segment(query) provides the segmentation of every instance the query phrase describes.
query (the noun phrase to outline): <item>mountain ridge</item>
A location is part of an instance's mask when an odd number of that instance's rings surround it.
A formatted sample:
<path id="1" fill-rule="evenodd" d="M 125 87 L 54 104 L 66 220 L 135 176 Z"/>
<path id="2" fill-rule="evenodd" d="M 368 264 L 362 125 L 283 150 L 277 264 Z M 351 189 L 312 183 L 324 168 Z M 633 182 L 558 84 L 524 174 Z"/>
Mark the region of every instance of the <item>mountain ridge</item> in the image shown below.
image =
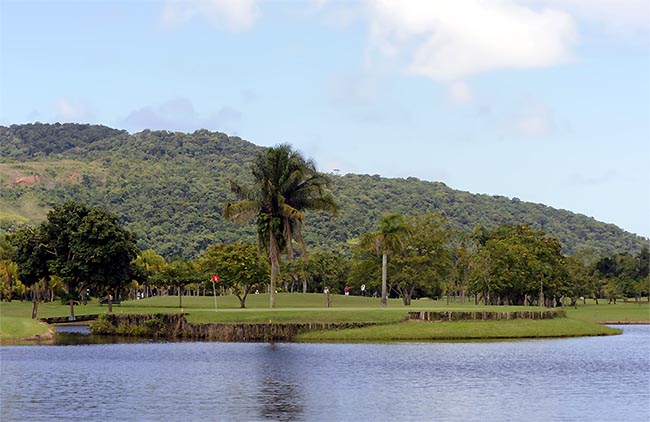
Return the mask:
<path id="1" fill-rule="evenodd" d="M 229 189 L 230 179 L 246 185 L 250 180 L 249 166 L 256 154 L 265 148 L 237 137 L 202 129 L 189 133 L 145 130 L 134 134 L 100 125 L 34 123 L 23 125 L 0 126 L 0 231 L 7 232 L 22 224 L 38 222 L 53 205 L 71 199 L 104 207 L 118 215 L 127 228 L 137 233 L 140 248 L 152 248 L 165 256 L 195 256 L 210 244 L 255 239 L 252 225 L 238 226 L 221 218 L 222 207 L 227 201 L 236 199 Z M 385 212 L 413 213 L 436 212 L 446 216 L 450 228 L 469 232 L 476 225 L 494 227 L 503 224 L 527 224 L 561 240 L 568 255 L 586 247 L 600 254 L 619 252 L 637 253 L 649 240 L 626 231 L 613 224 L 600 222 L 589 216 L 500 195 L 477 194 L 453 189 L 442 182 L 421 180 L 416 178 L 385 178 L 380 176 L 349 173 L 344 175 L 332 175 L 332 189 L 342 208 L 338 218 L 318 213 L 308 213 L 304 236 L 309 245 L 327 248 L 346 248 L 347 242 L 372 229 Z"/>

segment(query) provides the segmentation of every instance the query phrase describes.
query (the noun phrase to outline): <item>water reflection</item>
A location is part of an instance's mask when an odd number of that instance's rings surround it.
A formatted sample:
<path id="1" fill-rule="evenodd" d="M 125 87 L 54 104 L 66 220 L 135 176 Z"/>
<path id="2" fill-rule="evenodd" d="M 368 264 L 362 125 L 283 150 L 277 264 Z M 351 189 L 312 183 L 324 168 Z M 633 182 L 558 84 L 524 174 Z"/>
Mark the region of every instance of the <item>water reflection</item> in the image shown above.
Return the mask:
<path id="1" fill-rule="evenodd" d="M 65 324 L 63 325 L 56 325 L 55 330 L 54 345 L 61 346 L 93 345 L 127 344 L 150 343 L 187 342 L 187 340 L 169 339 L 152 339 L 135 337 L 112 335 L 94 335 L 90 333 L 90 327 L 87 325 L 77 325 Z"/>
<path id="2" fill-rule="evenodd" d="M 650 326 L 625 326 L 623 336 L 493 343 L 352 344 L 171 343 L 103 344 L 79 346 L 0 346 L 0 421 L 7 422 L 135 420 L 157 422 L 170 420 L 209 421 L 305 420 L 310 421 L 421 421 L 434 420 L 457 421 L 628 421 L 647 420 L 650 413 Z"/>
<path id="3" fill-rule="evenodd" d="M 280 344 L 272 343 L 262 351 L 259 361 L 258 373 L 261 374 L 256 398 L 260 404 L 260 416 L 265 419 L 288 421 L 301 420 L 304 412 L 303 399 L 303 392 L 304 386 L 300 384 L 300 380 L 293 362 L 297 358 L 290 347 L 284 347 Z"/>
<path id="4" fill-rule="evenodd" d="M 88 335 L 90 334 L 90 325 L 76 325 L 66 324 L 64 325 L 57 325 L 55 328 L 56 333 Z"/>

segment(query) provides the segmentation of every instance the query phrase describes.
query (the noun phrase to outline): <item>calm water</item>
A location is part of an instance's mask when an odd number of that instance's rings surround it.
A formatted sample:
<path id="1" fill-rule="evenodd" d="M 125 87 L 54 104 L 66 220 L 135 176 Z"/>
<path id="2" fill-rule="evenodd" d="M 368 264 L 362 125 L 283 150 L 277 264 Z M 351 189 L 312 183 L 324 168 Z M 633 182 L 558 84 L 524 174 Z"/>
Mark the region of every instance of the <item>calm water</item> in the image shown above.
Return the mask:
<path id="1" fill-rule="evenodd" d="M 650 326 L 624 326 L 622 336 L 557 340 L 481 343 L 351 344 L 154 343 L 51 346 L 16 346 L 0 348 L 0 421 L 10 421 L 210 421 L 240 421 L 261 420 L 302 421 L 650 421 Z"/>

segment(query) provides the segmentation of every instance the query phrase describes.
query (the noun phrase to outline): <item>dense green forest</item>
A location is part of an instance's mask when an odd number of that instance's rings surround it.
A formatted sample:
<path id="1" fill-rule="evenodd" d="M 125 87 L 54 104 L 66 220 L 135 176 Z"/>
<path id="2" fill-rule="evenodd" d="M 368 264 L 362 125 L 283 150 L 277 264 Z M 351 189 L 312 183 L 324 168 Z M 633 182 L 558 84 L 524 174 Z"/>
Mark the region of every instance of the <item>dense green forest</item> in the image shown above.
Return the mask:
<path id="1" fill-rule="evenodd" d="M 250 163 L 262 148 L 239 138 L 200 129 L 191 134 L 147 130 L 134 134 L 98 125 L 35 123 L 0 128 L 0 234 L 14 231 L 21 226 L 43 221 L 48 210 L 69 199 L 104 208 L 119 216 L 125 227 L 137 235 L 139 249 L 153 249 L 165 257 L 196 257 L 212 244 L 255 241 L 253 225 L 238 226 L 222 218 L 224 203 L 237 199 L 230 190 L 230 180 L 245 184 L 250 181 Z M 374 228 L 384 213 L 419 214 L 432 212 L 444 215 L 450 228 L 468 232 L 478 225 L 493 228 L 503 225 L 526 224 L 560 240 L 564 253 L 570 254 L 587 249 L 598 255 L 639 252 L 649 240 L 586 216 L 512 198 L 473 194 L 452 189 L 440 182 L 421 181 L 415 178 L 391 179 L 375 175 L 332 175 L 332 189 L 340 207 L 338 216 L 316 213 L 308 214 L 304 234 L 307 244 L 330 250 L 347 251 L 351 242 Z"/>

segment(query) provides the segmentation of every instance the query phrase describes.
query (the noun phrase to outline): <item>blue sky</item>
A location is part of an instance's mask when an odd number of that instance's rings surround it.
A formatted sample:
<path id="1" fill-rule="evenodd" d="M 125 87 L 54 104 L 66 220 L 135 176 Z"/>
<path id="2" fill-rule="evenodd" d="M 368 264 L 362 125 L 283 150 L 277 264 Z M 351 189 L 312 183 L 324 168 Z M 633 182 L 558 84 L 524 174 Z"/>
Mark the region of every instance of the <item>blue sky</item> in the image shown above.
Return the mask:
<path id="1" fill-rule="evenodd" d="M 0 0 L 0 125 L 38 121 L 98 123 L 135 132 L 146 128 L 190 132 L 202 128 L 225 132 L 265 146 L 287 141 L 315 160 L 321 170 L 438 180 L 460 190 L 514 197 L 584 214 L 648 237 L 650 231 L 650 6 L 647 0 L 574 0 L 334 1 L 330 0 L 280 1 L 234 0 L 138 1 L 115 0 L 61 1 Z"/>

